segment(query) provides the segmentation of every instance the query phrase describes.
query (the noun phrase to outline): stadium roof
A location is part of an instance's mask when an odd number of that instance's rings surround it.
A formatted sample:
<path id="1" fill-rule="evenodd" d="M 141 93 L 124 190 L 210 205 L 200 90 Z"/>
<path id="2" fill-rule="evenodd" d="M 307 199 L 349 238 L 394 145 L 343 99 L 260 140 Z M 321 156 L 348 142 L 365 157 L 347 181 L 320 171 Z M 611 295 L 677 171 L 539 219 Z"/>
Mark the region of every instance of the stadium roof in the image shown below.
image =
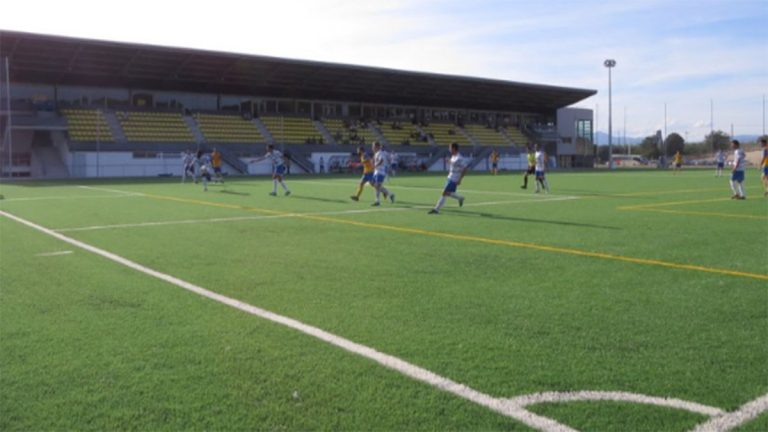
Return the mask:
<path id="1" fill-rule="evenodd" d="M 9 56 L 12 81 L 91 86 L 127 87 L 139 89 L 267 96 L 268 97 L 340 101 L 502 111 L 550 113 L 594 95 L 596 90 L 559 87 L 488 79 L 289 59 L 261 56 L 82 39 L 6 31 L 0 31 L 0 56 Z"/>

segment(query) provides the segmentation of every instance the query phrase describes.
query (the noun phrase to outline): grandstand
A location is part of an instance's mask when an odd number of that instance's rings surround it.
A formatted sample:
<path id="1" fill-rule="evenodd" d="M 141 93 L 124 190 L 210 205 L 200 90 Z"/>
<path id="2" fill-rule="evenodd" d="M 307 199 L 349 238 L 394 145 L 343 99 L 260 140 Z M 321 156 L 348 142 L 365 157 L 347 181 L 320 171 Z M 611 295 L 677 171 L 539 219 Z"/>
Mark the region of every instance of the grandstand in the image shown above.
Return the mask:
<path id="1" fill-rule="evenodd" d="M 183 118 L 180 113 L 175 113 L 148 111 L 117 111 L 115 114 L 125 135 L 127 141 L 144 142 L 194 142 L 194 138 Z"/>
<path id="2" fill-rule="evenodd" d="M 489 127 L 475 124 L 464 125 L 464 130 L 470 135 L 479 143 L 482 145 L 501 146 L 508 146 L 512 144 L 501 132 Z M 524 143 L 514 143 L 520 145 Z"/>
<path id="3" fill-rule="evenodd" d="M 337 144 L 348 145 L 368 145 L 379 139 L 376 134 L 369 125 L 360 122 L 356 120 L 349 120 L 344 121 L 336 118 L 329 118 L 322 121 L 331 136 Z"/>
<path id="4" fill-rule="evenodd" d="M 269 131 L 277 144 L 295 144 L 322 143 L 322 133 L 316 128 L 311 119 L 303 117 L 269 116 L 264 116 L 259 119 Z"/>
<path id="5" fill-rule="evenodd" d="M 179 151 L 194 147 L 207 152 L 215 145 L 224 153 L 225 173 L 260 173 L 245 160 L 264 153 L 266 144 L 273 143 L 292 155 L 297 172 L 314 172 L 318 158 L 352 153 L 357 145 L 382 140 L 395 152 L 412 154 L 419 170 L 443 170 L 440 155 L 450 141 L 473 147 L 468 153 L 485 156 L 491 146 L 514 156 L 526 142 L 546 142 L 552 158 L 570 158 L 576 147 L 559 143 L 575 142 L 573 122 L 591 122 L 591 110 L 574 110 L 554 137 L 539 135 L 533 124 L 555 124 L 566 107 L 596 93 L 592 90 L 294 60 L 0 31 L 4 49 L 10 49 L 11 111 L 0 116 L 2 174 L 35 176 L 144 175 L 179 175 Z M 493 130 L 479 125 L 488 120 L 521 126 Z M 107 160 L 111 168 L 107 170 L 91 166 Z M 96 154 L 110 152 L 108 159 Z M 593 130 L 589 125 L 578 130 Z"/>
<path id="6" fill-rule="evenodd" d="M 527 142 L 534 140 L 525 135 L 519 128 L 515 127 L 506 127 L 501 129 L 502 133 L 505 133 L 509 140 L 516 145 L 521 146 L 525 146 Z"/>
<path id="7" fill-rule="evenodd" d="M 454 124 L 440 123 L 435 122 L 421 128 L 427 135 L 431 137 L 433 142 L 437 145 L 444 146 L 454 142 L 456 142 L 462 146 L 471 144 L 469 140 L 464 134 L 461 128 Z"/>
<path id="8" fill-rule="evenodd" d="M 76 141 L 97 142 L 95 141 L 110 142 L 116 141 L 106 120 L 103 111 L 94 109 L 65 109 L 60 112 L 67 120 L 69 136 L 71 140 Z"/>
<path id="9" fill-rule="evenodd" d="M 207 113 L 197 113 L 193 116 L 206 141 L 213 143 L 263 143 L 267 142 L 266 138 L 262 135 L 259 129 L 253 122 L 236 115 L 209 114 Z"/>
<path id="10" fill-rule="evenodd" d="M 391 145 L 425 145 L 429 144 L 426 134 L 421 131 L 418 126 L 409 122 L 404 122 L 397 120 L 381 125 L 378 129 L 385 138 L 386 142 Z"/>

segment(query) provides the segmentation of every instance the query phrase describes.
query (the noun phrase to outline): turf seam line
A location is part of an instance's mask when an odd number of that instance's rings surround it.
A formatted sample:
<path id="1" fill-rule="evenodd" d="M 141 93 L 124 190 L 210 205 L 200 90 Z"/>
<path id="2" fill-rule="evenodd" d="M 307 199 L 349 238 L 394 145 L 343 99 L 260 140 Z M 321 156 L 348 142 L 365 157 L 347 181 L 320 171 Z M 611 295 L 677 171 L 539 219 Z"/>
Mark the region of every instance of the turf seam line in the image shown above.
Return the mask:
<path id="1" fill-rule="evenodd" d="M 768 280 L 768 274 L 753 273 L 689 264 L 682 264 L 653 259 L 638 258 L 562 247 L 542 245 L 532 243 L 493 239 L 480 237 L 403 227 L 371 223 L 304 214 L 297 214 L 297 218 L 321 221 L 410 234 L 414 234 L 504 246 L 587 257 L 645 265 L 657 266 L 682 270 L 686 270 L 763 280 Z M 284 214 L 279 211 L 246 206 L 234 205 L 198 200 L 150 194 L 144 196 L 151 198 L 234 209 L 271 214 Z"/>

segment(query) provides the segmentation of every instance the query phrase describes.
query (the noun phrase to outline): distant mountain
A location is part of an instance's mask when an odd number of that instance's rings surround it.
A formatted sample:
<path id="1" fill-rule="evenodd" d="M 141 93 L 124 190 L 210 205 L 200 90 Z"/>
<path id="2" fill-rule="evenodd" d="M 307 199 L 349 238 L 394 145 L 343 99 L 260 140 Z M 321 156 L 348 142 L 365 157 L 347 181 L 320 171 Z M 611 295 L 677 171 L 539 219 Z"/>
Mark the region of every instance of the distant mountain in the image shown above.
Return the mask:
<path id="1" fill-rule="evenodd" d="M 734 138 L 742 142 L 756 142 L 760 135 L 736 135 Z M 602 145 L 608 145 L 608 134 L 603 132 L 596 132 L 596 140 L 597 144 Z M 631 145 L 641 144 L 645 137 L 627 137 L 626 142 Z M 615 133 L 613 139 L 613 144 L 624 145 L 624 140 L 623 136 L 617 136 Z M 692 142 L 698 142 L 697 140 Z"/>
<path id="2" fill-rule="evenodd" d="M 598 131 L 595 138 L 597 143 L 600 145 L 608 145 L 608 134 L 603 132 Z M 642 143 L 645 137 L 630 137 L 626 137 L 626 142 L 630 145 L 634 145 Z M 613 139 L 613 144 L 624 144 L 624 137 L 614 134 Z"/>

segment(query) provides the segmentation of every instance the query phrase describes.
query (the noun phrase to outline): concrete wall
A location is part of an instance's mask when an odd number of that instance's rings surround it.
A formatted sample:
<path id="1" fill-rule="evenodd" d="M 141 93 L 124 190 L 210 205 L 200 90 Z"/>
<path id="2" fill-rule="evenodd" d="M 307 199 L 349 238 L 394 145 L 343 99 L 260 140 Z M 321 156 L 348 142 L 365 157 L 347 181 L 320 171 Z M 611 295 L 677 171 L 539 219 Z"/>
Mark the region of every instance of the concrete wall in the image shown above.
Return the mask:
<path id="1" fill-rule="evenodd" d="M 577 135 L 576 126 L 577 121 L 582 120 L 588 120 L 593 121 L 593 113 L 591 109 L 571 108 L 562 108 L 557 111 L 557 132 L 561 140 L 558 144 L 558 155 L 573 155 L 577 153 L 576 144 L 576 139 Z"/>

